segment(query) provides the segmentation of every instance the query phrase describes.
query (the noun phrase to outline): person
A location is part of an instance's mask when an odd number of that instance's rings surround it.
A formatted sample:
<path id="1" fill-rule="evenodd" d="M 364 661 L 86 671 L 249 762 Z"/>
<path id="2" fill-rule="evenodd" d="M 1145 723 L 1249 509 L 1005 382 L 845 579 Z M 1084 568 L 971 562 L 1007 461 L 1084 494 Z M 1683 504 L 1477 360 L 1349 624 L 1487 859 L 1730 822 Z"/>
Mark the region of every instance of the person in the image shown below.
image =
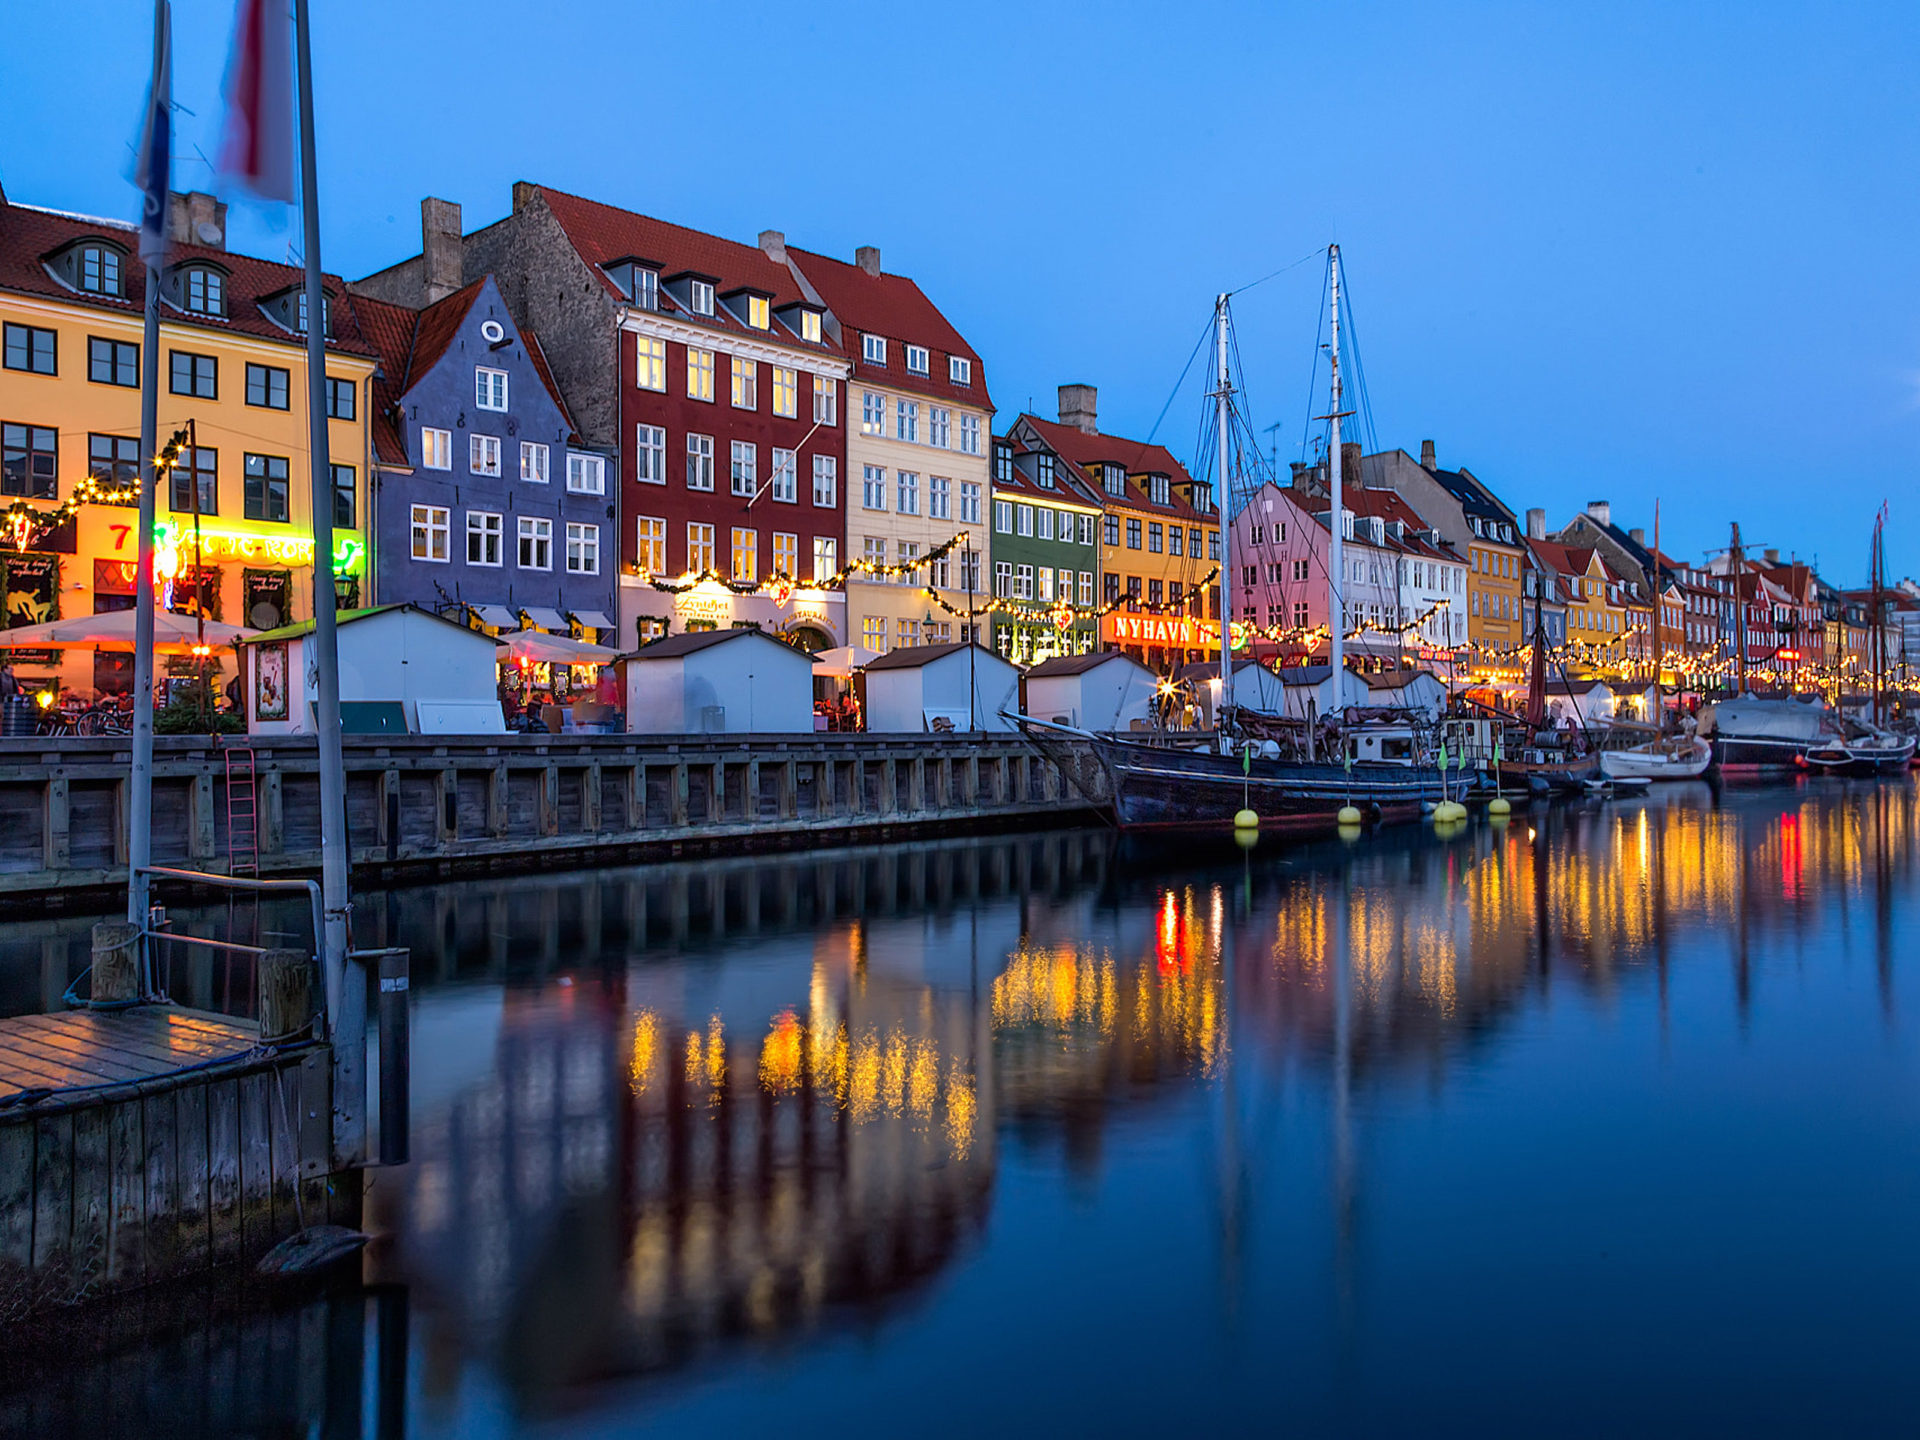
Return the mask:
<path id="1" fill-rule="evenodd" d="M 13 698 L 19 695 L 20 690 L 10 662 L 0 660 L 0 701 Z"/>
<path id="2" fill-rule="evenodd" d="M 234 712 L 240 712 L 244 707 L 244 685 L 241 675 L 236 673 L 225 686 L 223 691 L 229 707 Z"/>

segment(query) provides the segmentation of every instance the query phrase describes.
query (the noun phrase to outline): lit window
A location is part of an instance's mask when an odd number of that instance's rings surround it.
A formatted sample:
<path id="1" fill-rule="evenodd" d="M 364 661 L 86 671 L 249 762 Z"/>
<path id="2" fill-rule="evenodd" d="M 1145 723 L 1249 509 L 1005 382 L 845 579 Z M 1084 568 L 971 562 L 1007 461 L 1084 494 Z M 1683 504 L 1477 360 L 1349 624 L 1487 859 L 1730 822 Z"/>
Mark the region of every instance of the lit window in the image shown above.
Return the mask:
<path id="1" fill-rule="evenodd" d="M 503 518 L 499 513 L 468 511 L 466 515 L 467 563 L 474 566 L 499 567 L 503 562 Z"/>
<path id="2" fill-rule="evenodd" d="M 837 424 L 837 382 L 829 377 L 815 376 L 813 380 L 814 408 L 814 419 L 817 424 L 832 426 Z"/>
<path id="3" fill-rule="evenodd" d="M 906 348 L 906 365 L 909 372 L 923 376 L 929 374 L 929 353 L 926 347 L 908 344 Z"/>
<path id="4" fill-rule="evenodd" d="M 659 338 L 639 335 L 636 341 L 636 387 L 663 393 L 666 389 L 666 342 Z"/>
<path id="5" fill-rule="evenodd" d="M 862 434 L 877 436 L 885 434 L 886 410 L 885 397 L 879 393 L 868 391 L 862 393 Z"/>
<path id="6" fill-rule="evenodd" d="M 837 457 L 825 455 L 816 455 L 813 460 L 813 503 L 817 508 L 837 508 Z"/>
<path id="7" fill-rule="evenodd" d="M 830 579 L 837 574 L 837 541 L 834 537 L 816 536 L 813 542 L 814 564 L 813 577 L 816 582 L 822 582 Z"/>
<path id="8" fill-rule="evenodd" d="M 758 578 L 757 531 L 749 528 L 735 527 L 731 531 L 731 578 L 737 582 L 755 582 Z"/>
<path id="9" fill-rule="evenodd" d="M 775 446 L 772 451 L 772 472 L 770 478 L 770 493 L 773 501 L 792 504 L 797 502 L 797 469 L 795 451 Z"/>
<path id="10" fill-rule="evenodd" d="M 548 518 L 523 516 L 518 518 L 518 565 L 523 569 L 547 571 L 552 569 L 552 536 L 553 522 Z"/>
<path id="11" fill-rule="evenodd" d="M 687 353 L 687 368 L 686 391 L 688 398 L 709 402 L 714 398 L 715 353 L 710 350 L 689 347 Z"/>
<path id="12" fill-rule="evenodd" d="M 772 558 L 774 575 L 791 580 L 799 578 L 798 569 L 798 537 L 795 533 L 775 532 L 773 536 Z"/>
<path id="13" fill-rule="evenodd" d="M 603 457 L 569 453 L 567 464 L 567 487 L 570 493 L 591 494 L 605 494 Z"/>
<path id="14" fill-rule="evenodd" d="M 666 431 L 664 427 L 641 423 L 636 428 L 635 462 L 635 478 L 638 483 L 666 484 Z"/>
<path id="15" fill-rule="evenodd" d="M 496 437 L 475 434 L 470 437 L 470 470 L 474 475 L 498 478 L 501 474 L 501 441 Z"/>
<path id="16" fill-rule="evenodd" d="M 734 407 L 750 410 L 757 409 L 757 362 L 734 355 L 730 358 L 731 378 L 731 401 Z"/>
<path id="17" fill-rule="evenodd" d="M 451 431 L 444 429 L 424 427 L 420 431 L 422 468 L 433 470 L 451 470 Z"/>
<path id="18" fill-rule="evenodd" d="M 822 338 L 822 328 L 821 317 L 818 312 L 808 310 L 801 313 L 801 338 L 810 343 L 820 343 Z"/>
<path id="19" fill-rule="evenodd" d="M 956 356 L 949 359 L 949 378 L 951 383 L 957 386 L 971 386 L 971 359 Z"/>
<path id="20" fill-rule="evenodd" d="M 566 571 L 573 574 L 595 575 L 599 573 L 599 528 L 597 524 L 569 522 L 566 526 Z"/>
<path id="21" fill-rule="evenodd" d="M 686 467 L 687 489 L 697 491 L 712 491 L 714 487 L 714 442 L 711 436 L 689 434 L 687 438 L 687 458 Z"/>
<path id="22" fill-rule="evenodd" d="M 520 446 L 520 477 L 523 482 L 546 484 L 549 480 L 549 447 L 544 443 L 522 442 Z"/>
<path id="23" fill-rule="evenodd" d="M 885 338 L 872 334 L 862 334 L 862 358 L 867 364 L 886 365 L 887 344 Z"/>
<path id="24" fill-rule="evenodd" d="M 503 411 L 508 408 L 508 377 L 505 371 L 476 367 L 476 406 L 482 410 Z"/>
<path id="25" fill-rule="evenodd" d="M 877 653 L 884 653 L 889 649 L 886 617 L 867 616 L 862 618 L 862 636 L 861 643 L 864 648 Z"/>
<path id="26" fill-rule="evenodd" d="M 445 564 L 449 559 L 450 511 L 444 507 L 415 504 L 411 508 L 412 559 Z"/>
<path id="27" fill-rule="evenodd" d="M 773 386 L 772 407 L 774 415 L 791 418 L 797 417 L 797 370 L 776 365 L 772 368 Z"/>
<path id="28" fill-rule="evenodd" d="M 750 296 L 747 303 L 748 323 L 754 328 L 765 330 L 770 328 L 770 301 L 764 297 Z"/>
<path id="29" fill-rule="evenodd" d="M 757 479 L 757 446 L 751 442 L 733 441 L 731 445 L 730 486 L 732 495 L 751 498 L 755 494 Z"/>
<path id="30" fill-rule="evenodd" d="M 662 517 L 643 517 L 636 520 L 636 562 L 643 575 L 663 574 L 667 569 L 666 538 L 666 520 Z"/>

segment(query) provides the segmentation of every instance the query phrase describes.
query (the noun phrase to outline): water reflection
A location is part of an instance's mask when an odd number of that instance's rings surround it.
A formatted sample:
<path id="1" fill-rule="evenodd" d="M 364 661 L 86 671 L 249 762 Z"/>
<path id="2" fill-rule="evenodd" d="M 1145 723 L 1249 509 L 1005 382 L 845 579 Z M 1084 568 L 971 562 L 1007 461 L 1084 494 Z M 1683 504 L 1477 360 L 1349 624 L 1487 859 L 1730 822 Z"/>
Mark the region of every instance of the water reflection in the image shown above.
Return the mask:
<path id="1" fill-rule="evenodd" d="M 1871 959 L 1873 1028 L 1895 1033 L 1916 860 L 1911 785 L 1831 785 L 1742 793 L 1676 786 L 1641 801 L 1534 810 L 1445 842 L 1414 829 L 1320 848 L 1139 844 L 1096 831 L 425 888 L 370 897 L 355 919 L 361 943 L 409 945 L 416 979 L 414 1163 L 371 1180 L 369 1277 L 411 1295 L 413 1424 L 429 1433 L 504 1428 L 562 1416 L 742 1423 L 770 1417 L 754 1388 L 772 1375 L 798 1397 L 816 1370 L 853 1382 L 931 1372 L 922 1346 L 947 1345 L 984 1366 L 1023 1309 L 1078 1316 L 1114 1346 L 1108 1313 L 1163 1304 L 1264 1345 L 1296 1330 L 1302 1354 L 1335 1345 L 1309 1393 L 1362 1395 L 1401 1312 L 1430 1303 L 1405 1244 L 1423 1226 L 1419 1187 L 1439 1182 L 1495 1212 L 1506 1131 L 1472 1129 L 1473 1107 L 1509 1105 L 1544 1165 L 1583 1170 L 1581 1086 L 1665 1085 L 1673 1034 L 1745 1033 L 1775 985 L 1827 1016 L 1857 953 Z M 1171 1360 L 1216 1380 L 1202 1411 L 1229 1422 L 1259 1414 L 1265 1379 L 1234 1367 L 1235 1346 L 1166 1338 Z M 1556 1315 L 1570 1300 L 1551 1276 L 1563 1234 L 1485 1236 L 1477 1265 L 1520 1265 L 1519 1293 Z M 1112 1238 L 1169 1186 L 1167 1146 L 1205 1151 L 1159 1244 L 1187 1267 L 1172 1272 Z M 50 985 L 74 960 L 55 931 L 0 934 L 9 984 Z M 1395 1118 L 1423 1105 L 1459 1146 L 1411 1183 Z M 1790 1069 L 1858 1053 L 1862 1032 L 1832 1019 L 1776 1022 L 1801 1048 Z M 1645 1196 L 1670 1192 L 1684 1156 L 1639 1156 L 1649 1245 L 1666 1234 Z M 1009 1238 L 1062 1202 L 1079 1207 L 1044 1262 Z M 1145 1423 L 1119 1401 L 1143 1380 L 1073 1414 L 1086 1429 Z M 1438 1334 L 1413 1368 L 1470 1365 L 1466 1335 Z M 1608 1026 L 1638 1027 L 1641 1015 L 1667 1051 L 1609 1051 Z M 1873 1175 L 1902 1154 L 1897 1126 L 1848 1162 Z M 1502 1311 L 1480 1339 L 1496 1348 L 1530 1341 L 1531 1324 Z M 1075 1294 L 1035 1291 L 1036 1275 L 1070 1256 Z M 926 1426 L 963 1432 L 978 1410 L 960 1402 Z M 1912 1055 L 1895 1043 L 1879 1063 L 1911 1081 Z M 857 1362 L 834 1343 L 845 1332 L 870 1337 Z M 1710 1084 L 1688 1104 L 1740 1106 Z M 1700 1338 L 1680 1327 L 1666 1341 L 1687 1354 Z M 1859 1354 L 1872 1400 L 1878 1349 Z M 1653 1107 L 1634 1118 L 1653 1131 L 1673 1122 Z M 1439 1099 L 1465 1085 L 1460 1117 Z"/>

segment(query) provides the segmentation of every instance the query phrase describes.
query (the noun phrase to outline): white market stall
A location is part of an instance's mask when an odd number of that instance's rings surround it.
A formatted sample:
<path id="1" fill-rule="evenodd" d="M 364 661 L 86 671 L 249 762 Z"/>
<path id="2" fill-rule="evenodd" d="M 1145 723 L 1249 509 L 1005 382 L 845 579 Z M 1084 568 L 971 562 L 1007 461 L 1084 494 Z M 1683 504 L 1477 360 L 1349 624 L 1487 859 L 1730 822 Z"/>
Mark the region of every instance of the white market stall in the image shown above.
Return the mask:
<path id="1" fill-rule="evenodd" d="M 488 734 L 505 732 L 497 693 L 496 642 L 485 634 L 407 603 L 344 611 L 336 617 L 343 729 L 348 733 L 410 733 Z M 249 734 L 274 735 L 313 734 L 317 679 L 307 656 L 312 620 L 261 632 L 244 639 L 246 708 Z"/>
<path id="2" fill-rule="evenodd" d="M 642 734 L 789 733 L 814 731 L 813 657 L 757 629 L 734 628 L 668 636 L 623 657 L 628 732 Z"/>
<path id="3" fill-rule="evenodd" d="M 1287 692 L 1279 675 L 1265 665 L 1250 658 L 1236 658 L 1233 669 L 1233 703 L 1240 708 L 1266 715 L 1283 716 L 1293 713 L 1287 709 Z M 1221 689 L 1218 662 L 1201 661 L 1187 664 L 1180 669 L 1176 678 L 1190 688 L 1199 711 L 1198 722 L 1201 729 L 1215 729 L 1214 715 Z"/>
<path id="4" fill-rule="evenodd" d="M 1363 677 L 1370 693 L 1369 704 L 1376 707 L 1420 711 L 1428 720 L 1436 720 L 1445 712 L 1449 697 L 1446 686 L 1430 672 L 1401 669 L 1370 674 Z"/>
<path id="5" fill-rule="evenodd" d="M 865 667 L 866 727 L 869 732 L 922 733 L 938 730 L 1012 731 L 1016 726 L 1006 715 L 1018 712 L 1019 670 L 1010 662 L 983 647 L 959 643 L 897 648 L 872 660 Z"/>
<path id="6" fill-rule="evenodd" d="M 1150 728 L 1158 681 L 1153 672 L 1118 650 L 1080 655 L 1053 657 L 1029 669 L 1025 677 L 1025 713 L 1035 718 L 1095 731 L 1123 731 Z"/>
<path id="7" fill-rule="evenodd" d="M 1336 713 L 1350 707 L 1365 707 L 1375 703 L 1366 677 L 1350 669 L 1344 669 L 1336 696 L 1330 665 L 1321 664 L 1283 669 L 1278 676 L 1285 690 L 1284 713 L 1292 718 L 1317 720 L 1332 712 Z"/>

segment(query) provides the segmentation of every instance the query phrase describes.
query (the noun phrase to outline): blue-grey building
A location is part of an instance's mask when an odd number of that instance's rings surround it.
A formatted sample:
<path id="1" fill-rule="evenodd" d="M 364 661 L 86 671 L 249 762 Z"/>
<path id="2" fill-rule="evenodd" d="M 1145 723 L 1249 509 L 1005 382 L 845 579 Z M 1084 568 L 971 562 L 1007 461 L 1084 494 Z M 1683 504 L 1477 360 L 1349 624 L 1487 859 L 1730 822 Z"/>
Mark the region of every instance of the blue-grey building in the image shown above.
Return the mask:
<path id="1" fill-rule="evenodd" d="M 374 465 L 370 527 L 374 603 L 412 602 L 445 615 L 465 615 L 492 629 L 538 628 L 590 640 L 613 639 L 618 554 L 615 472 L 610 456 L 582 447 L 533 334 L 518 331 L 491 275 L 417 310 L 356 296 L 382 361 L 375 383 Z"/>

